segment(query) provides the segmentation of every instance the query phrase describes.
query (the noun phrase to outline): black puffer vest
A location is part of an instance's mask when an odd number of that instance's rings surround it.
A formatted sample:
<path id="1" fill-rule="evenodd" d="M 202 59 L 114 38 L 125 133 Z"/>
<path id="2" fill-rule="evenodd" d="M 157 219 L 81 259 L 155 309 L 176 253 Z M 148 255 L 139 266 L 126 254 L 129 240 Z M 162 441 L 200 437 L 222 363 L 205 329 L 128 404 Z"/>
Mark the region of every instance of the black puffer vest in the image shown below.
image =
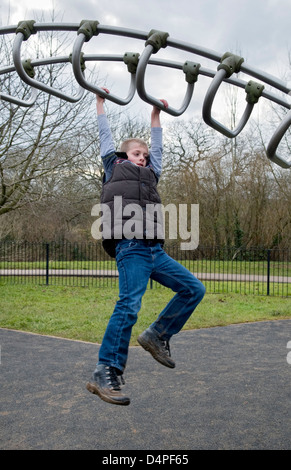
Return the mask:
<path id="1" fill-rule="evenodd" d="M 106 211 L 103 210 L 103 215 L 102 224 L 103 246 L 105 250 L 111 257 L 115 257 L 115 246 L 118 241 L 125 238 L 130 239 L 132 238 L 154 240 L 161 243 L 164 243 L 163 222 L 163 218 L 161 210 L 161 200 L 157 190 L 157 179 L 152 168 L 148 167 L 140 167 L 124 159 L 118 159 L 114 165 L 111 177 L 103 186 L 101 196 L 101 204 L 106 205 Z"/>

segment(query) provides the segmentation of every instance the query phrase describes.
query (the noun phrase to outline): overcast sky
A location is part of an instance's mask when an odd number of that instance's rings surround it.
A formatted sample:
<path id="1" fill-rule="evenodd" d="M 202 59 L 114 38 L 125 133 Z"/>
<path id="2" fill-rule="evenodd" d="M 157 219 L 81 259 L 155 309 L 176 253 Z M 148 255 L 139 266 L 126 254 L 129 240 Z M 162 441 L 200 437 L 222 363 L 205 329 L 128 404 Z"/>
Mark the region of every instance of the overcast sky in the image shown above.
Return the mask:
<path id="1" fill-rule="evenodd" d="M 1 0 L 0 15 L 2 26 L 16 24 L 23 19 L 38 19 L 42 13 L 48 23 L 51 19 L 50 13 L 54 8 L 57 22 L 79 24 L 82 19 L 98 20 L 103 25 L 115 26 L 149 32 L 153 28 L 168 32 L 171 38 L 202 46 L 222 54 L 227 51 L 241 54 L 247 63 L 282 79 L 288 70 L 288 53 L 291 48 L 291 34 L 290 30 L 291 0 L 209 0 L 108 0 L 57 0 L 53 2 L 49 0 Z M 102 38 L 93 38 L 96 53 L 124 53 L 130 45 L 135 46 L 134 41 L 127 42 L 120 38 L 112 38 L 104 34 Z M 163 81 L 163 97 L 169 100 L 174 98 L 175 93 L 184 93 L 185 82 L 183 76 L 180 83 L 177 79 Z M 164 58 L 172 56 L 184 62 L 185 55 L 179 51 L 169 51 L 167 47 L 160 55 Z M 202 57 L 199 61 L 202 66 L 209 66 Z M 118 88 L 114 74 L 109 79 Z M 213 63 L 212 69 L 216 71 L 217 63 Z M 133 47 L 129 50 L 137 50 Z M 117 50 L 120 45 L 121 50 Z M 160 88 L 157 93 L 161 93 Z"/>

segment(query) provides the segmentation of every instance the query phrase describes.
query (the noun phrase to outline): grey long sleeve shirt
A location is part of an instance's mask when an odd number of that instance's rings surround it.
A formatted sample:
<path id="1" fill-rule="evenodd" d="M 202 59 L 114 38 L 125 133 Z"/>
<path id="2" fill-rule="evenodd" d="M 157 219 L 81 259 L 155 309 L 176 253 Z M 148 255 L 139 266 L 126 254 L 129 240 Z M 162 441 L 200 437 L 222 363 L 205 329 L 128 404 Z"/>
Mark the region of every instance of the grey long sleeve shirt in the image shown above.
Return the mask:
<path id="1" fill-rule="evenodd" d="M 107 117 L 104 113 L 98 116 L 98 122 L 100 141 L 100 151 L 103 164 L 105 172 L 105 183 L 111 177 L 112 171 L 112 167 L 117 157 L 115 154 L 116 151 Z M 162 128 L 158 127 L 151 127 L 151 147 L 149 153 L 150 157 L 149 161 L 158 179 L 159 179 L 162 171 L 162 154 L 163 150 L 162 139 Z"/>

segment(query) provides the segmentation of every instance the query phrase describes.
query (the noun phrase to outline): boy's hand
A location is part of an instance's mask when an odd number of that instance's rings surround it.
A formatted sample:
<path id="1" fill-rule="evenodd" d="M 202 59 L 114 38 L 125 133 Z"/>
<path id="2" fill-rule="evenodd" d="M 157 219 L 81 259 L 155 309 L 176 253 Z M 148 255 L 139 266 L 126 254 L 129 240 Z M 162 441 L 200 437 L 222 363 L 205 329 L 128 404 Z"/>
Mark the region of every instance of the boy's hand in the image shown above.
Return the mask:
<path id="1" fill-rule="evenodd" d="M 96 95 L 97 102 L 101 102 L 104 103 L 105 99 L 105 98 L 97 94 Z M 103 87 L 101 89 L 105 91 L 108 95 L 110 92 L 107 88 Z"/>
<path id="2" fill-rule="evenodd" d="M 160 115 L 161 109 L 156 106 L 153 106 L 152 112 L 151 115 L 151 127 L 161 127 L 160 119 Z M 162 99 L 160 101 L 162 102 L 165 108 L 168 108 L 168 103 L 166 100 Z"/>
<path id="3" fill-rule="evenodd" d="M 156 106 L 153 106 L 153 111 L 154 113 L 158 113 L 159 114 L 161 110 L 161 109 Z M 164 99 L 160 99 L 160 100 L 163 104 L 165 108 L 168 108 L 168 102 Z"/>
<path id="4" fill-rule="evenodd" d="M 97 115 L 104 114 L 104 106 L 105 98 L 97 94 L 96 93 L 97 107 Z M 106 88 L 101 88 L 108 94 L 111 92 Z"/>
<path id="5" fill-rule="evenodd" d="M 164 99 L 160 99 L 160 101 L 164 104 L 165 108 L 168 108 L 168 102 Z"/>

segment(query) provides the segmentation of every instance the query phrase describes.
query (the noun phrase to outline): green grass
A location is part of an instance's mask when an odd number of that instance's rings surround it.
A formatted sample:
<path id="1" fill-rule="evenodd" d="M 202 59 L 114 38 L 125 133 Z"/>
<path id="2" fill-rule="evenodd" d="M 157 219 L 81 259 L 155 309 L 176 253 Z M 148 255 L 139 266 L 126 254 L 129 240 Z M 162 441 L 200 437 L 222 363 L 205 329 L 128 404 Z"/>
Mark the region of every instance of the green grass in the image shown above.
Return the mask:
<path id="1" fill-rule="evenodd" d="M 106 326 L 118 297 L 118 289 L 113 287 L 104 287 L 100 288 L 84 287 L 51 286 L 29 285 L 8 285 L 2 284 L 0 288 L 0 327 L 91 342 L 101 342 Z M 290 298 L 273 297 L 254 295 L 247 295 L 236 293 L 226 293 L 222 294 L 207 294 L 183 329 L 194 329 L 219 326 L 224 326 L 230 324 L 291 318 Z M 137 344 L 136 338 L 156 317 L 173 295 L 170 290 L 157 288 L 147 291 L 144 297 L 138 321 L 134 327 L 131 341 L 131 345 Z"/>
<path id="2" fill-rule="evenodd" d="M 207 293 L 216 294 L 229 293 L 249 295 L 267 295 L 268 291 L 266 282 L 248 281 L 247 282 L 223 280 L 219 281 L 213 280 L 203 280 Z M 108 289 L 118 289 L 118 277 L 108 277 L 78 276 L 59 276 L 51 275 L 48 280 L 49 286 L 74 287 L 81 287 Z M 15 276 L 4 278 L 0 281 L 0 285 L 23 285 L 27 284 L 40 285 L 46 286 L 46 277 L 41 275 L 39 276 Z M 270 282 L 269 291 L 270 296 L 291 297 L 291 284 L 276 282 Z M 166 289 L 158 283 L 154 281 L 152 284 L 153 290 Z"/>

